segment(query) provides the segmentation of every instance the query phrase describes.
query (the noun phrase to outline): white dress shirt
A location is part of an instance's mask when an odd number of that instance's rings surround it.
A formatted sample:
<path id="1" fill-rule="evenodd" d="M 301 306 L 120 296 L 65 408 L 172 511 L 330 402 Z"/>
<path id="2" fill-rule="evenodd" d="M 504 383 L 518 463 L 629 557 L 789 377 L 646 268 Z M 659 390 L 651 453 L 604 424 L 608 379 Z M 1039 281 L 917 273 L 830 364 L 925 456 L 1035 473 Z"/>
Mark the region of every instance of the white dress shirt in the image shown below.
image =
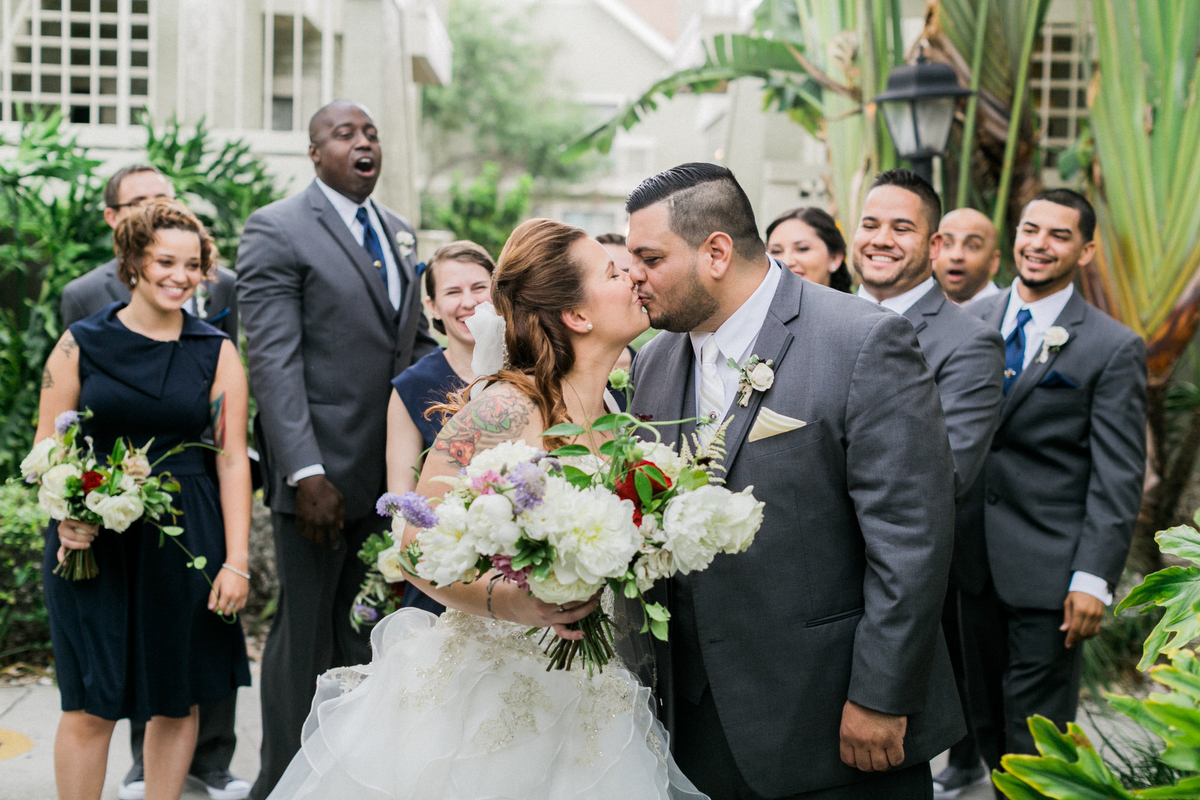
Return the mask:
<path id="1" fill-rule="evenodd" d="M 861 283 L 857 291 L 857 296 L 878 304 L 895 312 L 903 315 L 912 305 L 927 294 L 936 284 L 935 279 L 931 276 L 915 287 L 899 295 L 881 301 L 876 298 Z"/>
<path id="2" fill-rule="evenodd" d="M 766 275 L 751 296 L 714 332 L 693 332 L 689 333 L 694 351 L 694 377 L 696 412 L 699 416 L 701 373 L 701 349 L 710 337 L 715 337 L 720 353 L 716 367 L 725 390 L 725 413 L 727 414 L 736 394 L 741 371 L 728 366 L 727 359 L 731 358 L 741 366 L 751 355 L 754 345 L 768 314 L 780 280 L 782 268 L 772 259 Z"/>
<path id="3" fill-rule="evenodd" d="M 368 218 L 379 240 L 383 252 L 387 279 L 387 290 L 390 303 L 394 309 L 398 309 L 400 304 L 400 278 L 391 243 L 386 240 L 387 233 L 370 199 L 359 204 L 341 194 L 316 177 L 316 185 L 328 199 L 344 222 L 357 243 L 362 247 L 364 236 L 364 228 L 357 218 L 357 210 L 361 207 L 367 208 Z M 314 464 L 295 471 L 287 479 L 288 484 L 294 486 L 303 478 L 326 474 L 322 464 Z"/>
<path id="4" fill-rule="evenodd" d="M 1023 369 L 1028 369 L 1035 356 L 1039 353 L 1046 330 L 1053 326 L 1075 291 L 1072 284 L 1053 294 L 1034 302 L 1026 302 L 1019 296 L 1018 278 L 1013 281 L 1007 308 L 1000 332 L 1006 340 L 1016 327 L 1016 316 L 1022 308 L 1029 308 L 1032 317 L 1024 328 L 1026 343 L 1024 354 Z M 1075 571 L 1072 576 L 1068 591 L 1083 592 L 1099 599 L 1106 605 L 1111 605 L 1113 596 L 1107 581 L 1101 577 L 1082 571 Z"/>
<path id="5" fill-rule="evenodd" d="M 989 280 L 984 285 L 976 294 L 959 305 L 965 308 L 979 301 L 999 294 L 1003 290 L 993 281 Z"/>

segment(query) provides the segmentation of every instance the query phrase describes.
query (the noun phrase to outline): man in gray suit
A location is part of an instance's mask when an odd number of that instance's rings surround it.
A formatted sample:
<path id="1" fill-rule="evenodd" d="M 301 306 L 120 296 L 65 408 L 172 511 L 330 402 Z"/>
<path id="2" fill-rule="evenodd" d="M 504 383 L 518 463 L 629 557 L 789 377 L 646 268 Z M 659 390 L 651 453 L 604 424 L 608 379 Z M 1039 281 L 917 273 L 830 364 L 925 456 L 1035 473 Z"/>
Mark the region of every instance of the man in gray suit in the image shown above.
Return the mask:
<path id="1" fill-rule="evenodd" d="M 191 782 L 201 782 L 212 796 L 227 800 L 240 800 L 248 795 L 250 787 L 247 782 L 232 775 L 229 768 L 236 746 L 236 691 L 223 701 L 201 705 L 198 737 L 189 775 Z M 160 170 L 150 164 L 140 163 L 119 169 L 106 183 L 103 196 L 105 204 L 104 219 L 113 229 L 136 207 L 153 198 L 175 196 L 174 188 Z M 130 291 L 117 277 L 116 258 L 67 283 L 62 293 L 60 307 L 64 327 L 100 311 L 113 302 L 130 302 Z M 187 311 L 224 331 L 237 343 L 238 323 L 234 272 L 219 267 L 217 281 L 202 281 L 184 307 Z M 117 791 L 120 800 L 141 800 L 145 794 L 142 748 L 146 723 L 133 721 L 130 728 L 133 763 Z"/>
<path id="2" fill-rule="evenodd" d="M 122 168 L 109 179 L 104 190 L 105 220 L 112 229 L 135 208 L 145 201 L 159 197 L 175 197 L 174 189 L 167 178 L 153 165 L 141 163 Z M 117 277 L 117 262 L 115 258 L 73 280 L 64 287 L 60 303 L 61 315 L 64 327 L 99 311 L 114 301 L 129 302 L 130 292 Z M 236 344 L 238 335 L 238 318 L 235 291 L 235 274 L 230 270 L 219 268 L 217 281 L 203 281 L 185 307 L 188 312 L 224 331 Z"/>
<path id="3" fill-rule="evenodd" d="M 879 174 L 867 196 L 861 219 L 852 242 L 853 259 L 861 281 L 858 295 L 906 316 L 914 325 L 922 351 L 935 375 L 955 465 L 956 512 L 954 557 L 942 620 L 961 701 L 967 701 L 959 627 L 959 562 L 965 552 L 982 547 L 982 514 L 977 505 L 964 501 L 980 473 L 998 422 L 1003 393 L 1004 343 L 997 330 L 950 302 L 933 277 L 933 261 L 939 258 L 944 242 L 937 225 L 941 214 L 941 203 L 931 185 L 910 171 L 899 169 Z M 987 779 L 974 740 L 968 736 L 951 748 L 950 765 L 933 780 L 936 797 L 954 798 L 964 787 Z"/>
<path id="4" fill-rule="evenodd" d="M 266 499 L 271 509 L 280 586 L 279 604 L 264 652 L 262 676 L 263 737 L 260 774 L 251 796 L 266 798 L 297 750 L 318 674 L 332 667 L 370 661 L 367 635 L 353 631 L 348 615 L 366 569 L 356 555 L 367 535 L 386 529 L 387 520 L 375 513 L 375 502 L 385 489 L 386 414 L 391 378 L 437 345 L 428 334 L 415 272 L 416 241 L 411 225 L 370 198 L 383 161 L 376 127 L 365 109 L 349 101 L 336 101 L 316 112 L 310 124 L 310 154 L 318 177 L 305 191 L 256 211 L 247 221 L 238 256 L 238 290 L 248 344 L 250 378 L 258 403 L 256 437 L 263 460 Z"/>
<path id="5" fill-rule="evenodd" d="M 713 800 L 768 798 L 926 798 L 932 793 L 928 760 L 961 738 L 964 727 L 939 620 L 953 537 L 954 467 L 936 387 L 908 319 L 847 295 L 805 282 L 766 256 L 747 197 L 728 169 L 710 164 L 685 164 L 644 181 L 627 199 L 633 280 L 653 326 L 666 330 L 642 349 L 635 363 L 634 412 L 661 420 L 732 417 L 725 437 L 727 486 L 736 491 L 752 484 L 766 506 L 763 526 L 746 554 L 716 561 L 706 572 L 674 578 L 664 590 L 671 613 L 670 643 L 657 647 L 657 686 L 679 766 Z M 727 360 L 743 365 L 753 354 L 772 364 L 773 384 L 738 403 L 740 373 Z M 706 440 L 715 426 L 687 423 L 663 429 L 664 441 L 674 442 L 695 432 Z"/>
<path id="6" fill-rule="evenodd" d="M 998 429 L 983 471 L 982 503 L 989 579 L 979 594 L 963 593 L 963 631 L 971 699 L 971 719 L 984 759 L 995 768 L 1002 752 L 1035 753 L 1026 719 L 1041 713 L 1060 726 L 1074 718 L 1078 699 L 1083 641 L 1095 635 L 1123 570 L 1140 504 L 1146 452 L 1146 362 L 1144 342 L 1133 331 L 1087 303 L 1072 285 L 1079 268 L 1095 256 L 1095 213 L 1086 198 L 1063 189 L 1044 192 L 1024 207 L 1014 240 L 1014 260 L 1019 276 L 1009 291 L 978 306 L 984 320 L 1006 337 L 1005 396 Z"/>

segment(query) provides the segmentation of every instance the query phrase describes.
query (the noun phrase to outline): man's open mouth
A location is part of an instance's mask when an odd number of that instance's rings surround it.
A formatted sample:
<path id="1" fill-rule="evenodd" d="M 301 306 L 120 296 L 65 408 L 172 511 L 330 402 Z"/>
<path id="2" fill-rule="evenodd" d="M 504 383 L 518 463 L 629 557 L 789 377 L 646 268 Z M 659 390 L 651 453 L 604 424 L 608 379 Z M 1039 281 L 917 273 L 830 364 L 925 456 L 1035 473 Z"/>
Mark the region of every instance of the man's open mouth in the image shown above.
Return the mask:
<path id="1" fill-rule="evenodd" d="M 354 170 L 358 173 L 365 176 L 373 175 L 376 168 L 375 160 L 372 157 L 364 156 L 355 160 L 354 165 Z"/>

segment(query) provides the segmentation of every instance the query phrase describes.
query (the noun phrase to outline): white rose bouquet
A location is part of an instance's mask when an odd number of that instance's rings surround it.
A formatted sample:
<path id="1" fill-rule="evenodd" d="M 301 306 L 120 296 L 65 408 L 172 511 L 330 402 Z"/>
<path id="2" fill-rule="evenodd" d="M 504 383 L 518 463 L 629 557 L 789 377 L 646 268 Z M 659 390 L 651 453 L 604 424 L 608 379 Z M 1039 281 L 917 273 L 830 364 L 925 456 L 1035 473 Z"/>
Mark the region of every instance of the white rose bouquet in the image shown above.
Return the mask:
<path id="1" fill-rule="evenodd" d="M 707 446 L 685 447 L 682 454 L 658 441 L 657 424 L 621 412 L 603 416 L 591 425 L 592 432 L 612 432 L 614 437 L 600 446 L 596 454 L 576 443 L 547 453 L 514 440 L 480 453 L 455 477 L 440 478 L 451 487 L 435 510 L 421 494 L 383 495 L 376 510 L 393 518 L 393 532 L 398 541 L 406 523 L 420 529 L 415 542 L 406 549 L 397 543 L 369 545 L 376 565 L 356 603 L 355 620 L 368 623 L 378 617 L 369 600 L 395 596 L 384 588 L 403 579 L 402 570 L 439 586 L 458 582 L 469 583 L 493 571 L 551 605 L 587 601 L 605 587 L 641 603 L 645 621 L 642 629 L 666 641 L 670 614 L 659 604 L 646 602 L 645 594 L 660 579 L 707 568 L 718 553 L 738 554 L 750 545 L 763 520 L 763 504 L 752 497 L 752 486 L 737 494 L 721 486 L 715 474 L 723 449 L 723 426 Z M 603 667 L 613 655 L 612 621 L 600 608 L 575 625 L 585 634 L 579 642 L 556 639 L 546 648 L 553 668 L 567 669 L 577 656 L 589 670 Z M 543 437 L 577 437 L 588 431 L 568 422 L 545 430 Z M 574 459 L 599 462 L 593 471 L 571 464 Z M 641 441 L 634 434 L 640 430 L 653 434 L 655 440 Z"/>
<path id="2" fill-rule="evenodd" d="M 172 492 L 179 492 L 179 483 L 165 472 L 153 476 L 153 469 L 165 458 L 195 444 L 178 445 L 152 464 L 146 455 L 153 441 L 135 449 L 127 439 L 118 439 L 103 465 L 95 455 L 91 438 L 83 435 L 80 423 L 92 416 L 91 410 L 63 412 L 56 418 L 54 434 L 38 441 L 19 467 L 25 482 L 39 484 L 39 506 L 54 520 L 74 519 L 121 534 L 140 518 L 160 528 L 160 547 L 164 537 L 171 537 L 188 557 L 187 566 L 202 570 L 206 565 L 206 557 L 193 556 L 178 538 L 184 529 L 174 524 L 162 524 L 168 515 L 173 523 L 182 512 L 172 507 Z M 55 574 L 72 581 L 94 578 L 100 573 L 91 549 L 68 549 L 65 558 L 54 570 Z"/>

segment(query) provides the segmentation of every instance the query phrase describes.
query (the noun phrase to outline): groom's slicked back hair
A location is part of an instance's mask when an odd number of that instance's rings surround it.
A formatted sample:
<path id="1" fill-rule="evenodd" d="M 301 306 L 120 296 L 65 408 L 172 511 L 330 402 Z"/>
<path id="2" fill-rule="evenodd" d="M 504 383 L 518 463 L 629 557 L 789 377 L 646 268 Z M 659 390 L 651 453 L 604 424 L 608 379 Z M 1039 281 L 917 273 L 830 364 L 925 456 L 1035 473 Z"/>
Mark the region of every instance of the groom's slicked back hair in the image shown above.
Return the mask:
<path id="1" fill-rule="evenodd" d="M 916 194 L 920 199 L 928 224 L 928 236 L 938 232 L 941 218 L 941 201 L 933 187 L 923 178 L 914 172 L 901 168 L 895 168 L 881 173 L 877 175 L 871 185 L 871 190 L 883 186 L 895 186 Z"/>
<path id="2" fill-rule="evenodd" d="M 694 248 L 699 247 L 713 232 L 723 232 L 731 237 L 736 254 L 747 261 L 762 258 L 766 248 L 759 235 L 750 200 L 730 170 L 720 165 L 700 162 L 692 162 L 673 167 L 643 181 L 628 197 L 625 208 L 630 214 L 663 201 L 668 202 L 668 223 L 671 230 Z"/>

